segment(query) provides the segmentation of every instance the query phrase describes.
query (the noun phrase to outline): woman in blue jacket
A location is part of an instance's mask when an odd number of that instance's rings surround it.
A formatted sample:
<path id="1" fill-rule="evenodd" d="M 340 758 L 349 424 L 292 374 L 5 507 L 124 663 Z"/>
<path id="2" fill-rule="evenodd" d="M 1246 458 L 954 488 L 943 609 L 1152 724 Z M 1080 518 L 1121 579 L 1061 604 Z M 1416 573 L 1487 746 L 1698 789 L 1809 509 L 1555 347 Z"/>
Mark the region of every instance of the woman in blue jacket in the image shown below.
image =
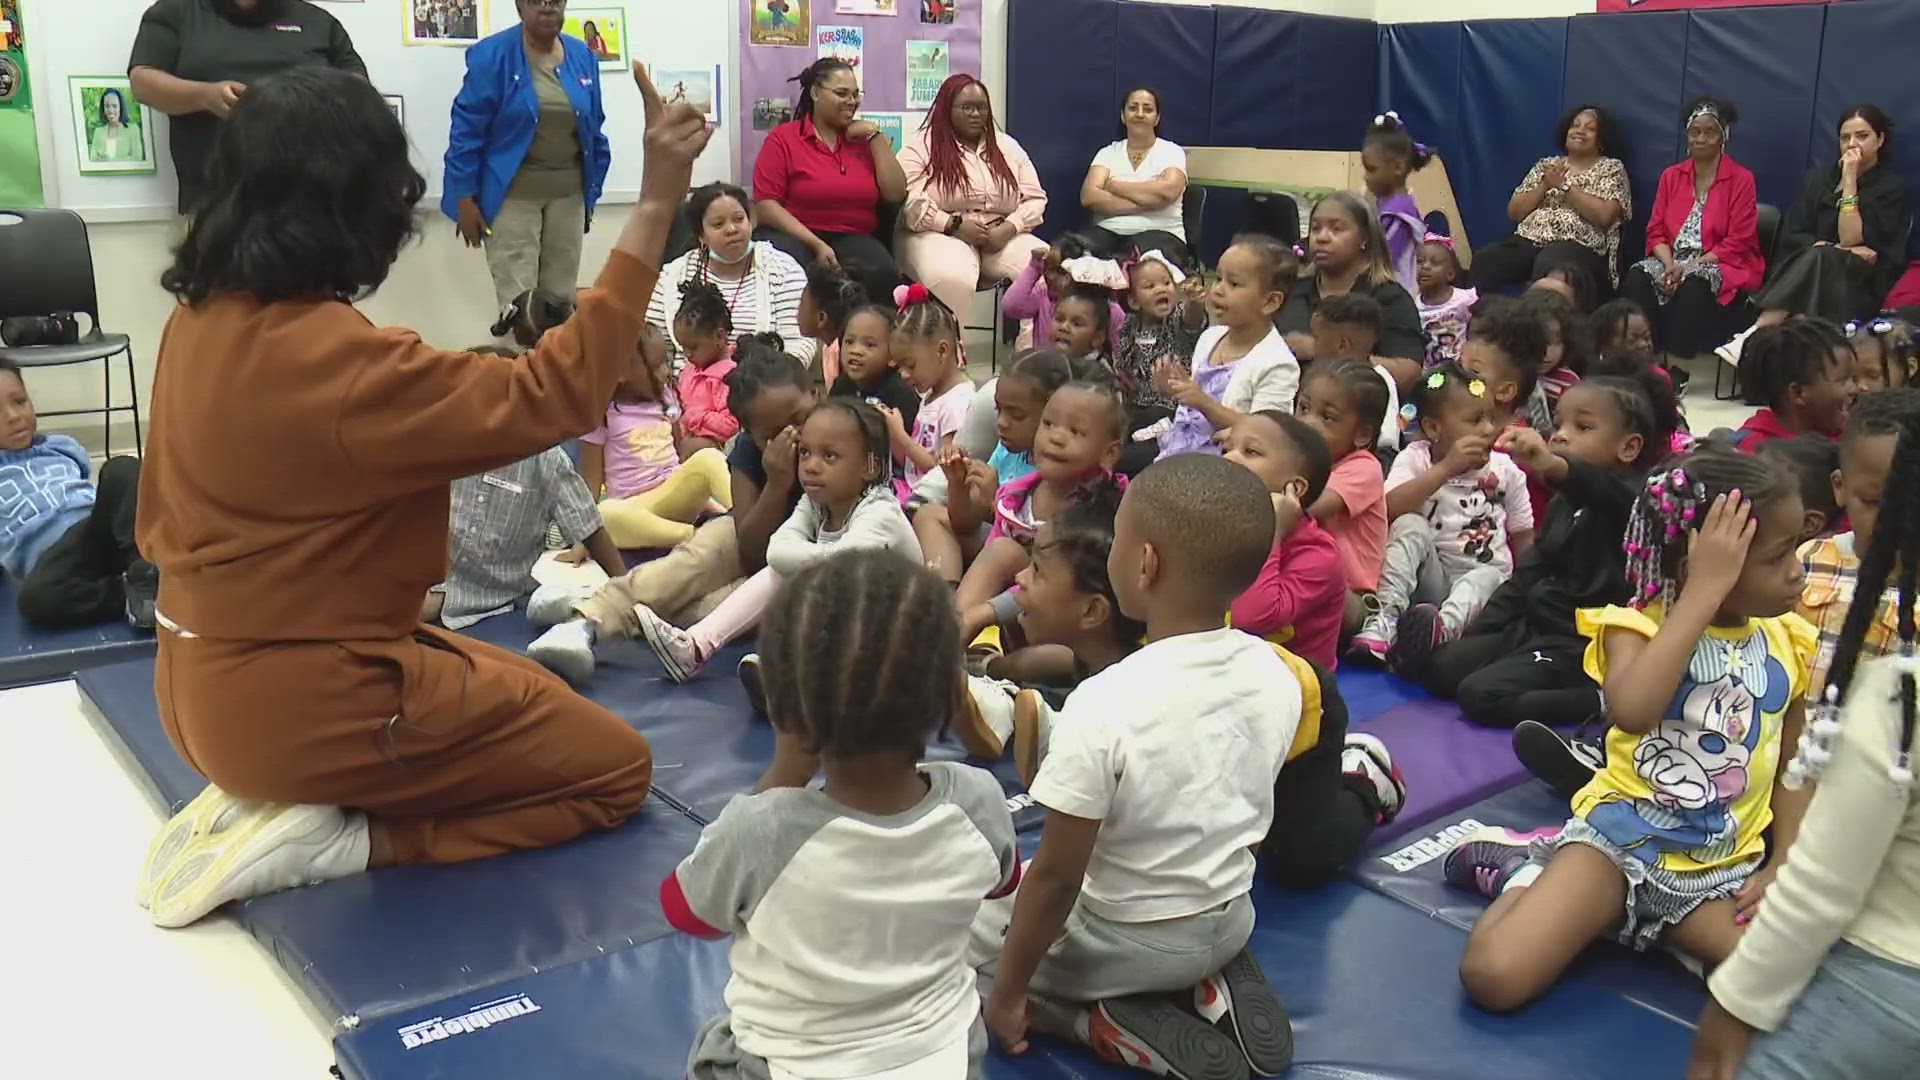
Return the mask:
<path id="1" fill-rule="evenodd" d="M 560 34 L 566 0 L 517 0 L 521 25 L 486 37 L 466 51 L 466 77 L 453 105 L 444 169 L 442 210 L 456 222 L 456 232 L 471 248 L 484 245 L 497 297 L 502 307 L 525 289 L 537 287 L 570 295 L 577 285 L 582 244 L 610 164 L 598 62 L 584 41 Z"/>

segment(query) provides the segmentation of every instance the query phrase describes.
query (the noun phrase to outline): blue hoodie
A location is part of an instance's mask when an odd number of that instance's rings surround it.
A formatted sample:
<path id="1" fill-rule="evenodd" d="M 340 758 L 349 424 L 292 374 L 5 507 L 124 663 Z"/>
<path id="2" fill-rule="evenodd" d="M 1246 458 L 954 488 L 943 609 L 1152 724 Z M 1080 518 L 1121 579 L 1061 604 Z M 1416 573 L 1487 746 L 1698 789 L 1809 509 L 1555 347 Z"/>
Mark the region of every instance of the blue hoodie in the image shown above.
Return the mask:
<path id="1" fill-rule="evenodd" d="M 0 450 L 0 568 L 16 577 L 24 576 L 47 549 L 77 523 L 88 517 L 97 495 L 90 479 L 90 463 L 85 449 L 71 436 L 40 434 L 24 450 Z"/>

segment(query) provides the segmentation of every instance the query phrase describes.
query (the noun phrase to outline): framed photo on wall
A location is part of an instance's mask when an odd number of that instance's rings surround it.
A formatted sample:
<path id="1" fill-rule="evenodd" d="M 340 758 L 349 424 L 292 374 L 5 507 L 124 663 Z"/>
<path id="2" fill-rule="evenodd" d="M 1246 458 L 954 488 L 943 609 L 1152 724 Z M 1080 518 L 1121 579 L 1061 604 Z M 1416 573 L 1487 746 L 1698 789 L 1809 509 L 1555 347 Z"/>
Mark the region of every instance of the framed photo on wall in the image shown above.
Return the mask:
<path id="1" fill-rule="evenodd" d="M 404 98 L 399 95 L 388 95 L 382 95 L 384 101 L 392 112 L 396 120 L 404 126 L 405 122 L 404 113 Z"/>
<path id="2" fill-rule="evenodd" d="M 404 44 L 408 46 L 469 46 L 480 40 L 488 23 L 487 0 L 405 0 Z"/>
<path id="3" fill-rule="evenodd" d="M 665 102 L 669 104 L 683 101 L 695 107 L 711 122 L 719 122 L 719 67 L 671 67 L 652 63 L 648 68 L 649 74 Z"/>
<path id="4" fill-rule="evenodd" d="M 79 172 L 84 175 L 153 174 L 157 168 L 149 113 L 135 100 L 128 79 L 123 75 L 69 76 L 69 100 Z"/>
<path id="5" fill-rule="evenodd" d="M 567 10 L 561 32 L 584 41 L 597 60 L 602 70 L 622 70 L 628 65 L 628 53 L 625 36 L 625 13 L 623 8 L 580 7 Z"/>

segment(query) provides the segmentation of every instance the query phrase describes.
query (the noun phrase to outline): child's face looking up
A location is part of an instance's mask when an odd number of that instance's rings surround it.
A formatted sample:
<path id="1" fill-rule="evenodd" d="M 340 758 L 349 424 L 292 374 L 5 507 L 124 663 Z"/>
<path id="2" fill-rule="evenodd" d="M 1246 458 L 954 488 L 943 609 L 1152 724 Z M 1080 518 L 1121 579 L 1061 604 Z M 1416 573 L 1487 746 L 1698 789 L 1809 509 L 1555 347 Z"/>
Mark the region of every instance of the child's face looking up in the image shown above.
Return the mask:
<path id="1" fill-rule="evenodd" d="M 1142 261 L 1133 267 L 1130 284 L 1130 296 L 1135 311 L 1151 319 L 1164 320 L 1170 316 L 1176 301 L 1175 285 L 1167 268 L 1156 261 Z"/>
<path id="2" fill-rule="evenodd" d="M 830 408 L 815 411 L 803 425 L 797 445 L 798 480 L 806 494 L 819 502 L 838 508 L 858 500 L 875 477 L 878 466 L 865 447 L 859 424 L 844 409 Z"/>
<path id="3" fill-rule="evenodd" d="M 1055 307 L 1051 331 L 1051 342 L 1054 346 L 1075 356 L 1091 353 L 1098 348 L 1100 333 L 1093 302 L 1077 296 L 1062 299 Z"/>
<path id="4" fill-rule="evenodd" d="M 889 367 L 889 345 L 892 327 L 882 315 L 869 311 L 860 313 L 849 319 L 842 341 L 840 359 L 842 368 L 853 381 L 863 386 L 869 386 L 883 377 Z"/>
<path id="5" fill-rule="evenodd" d="M 1219 261 L 1219 275 L 1208 294 L 1209 313 L 1215 323 L 1235 329 L 1257 329 L 1261 323 L 1269 321 L 1285 301 L 1285 293 L 1272 288 L 1267 266 L 1252 248 L 1240 244 L 1228 248 Z"/>

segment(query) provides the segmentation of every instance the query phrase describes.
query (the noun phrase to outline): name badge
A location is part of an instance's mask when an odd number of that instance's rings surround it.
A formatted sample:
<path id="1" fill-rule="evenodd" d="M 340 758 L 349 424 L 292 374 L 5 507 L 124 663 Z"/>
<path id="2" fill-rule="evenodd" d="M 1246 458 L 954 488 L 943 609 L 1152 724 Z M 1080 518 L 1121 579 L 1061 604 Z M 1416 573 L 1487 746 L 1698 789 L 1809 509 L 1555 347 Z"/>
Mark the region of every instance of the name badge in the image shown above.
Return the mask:
<path id="1" fill-rule="evenodd" d="M 270 28 L 276 31 L 281 32 L 299 33 L 304 31 L 300 25 L 294 24 L 277 23 L 271 24 Z"/>
<path id="2" fill-rule="evenodd" d="M 519 484 L 491 474 L 487 474 L 482 477 L 483 484 L 495 487 L 516 495 L 524 494 L 524 488 Z"/>

